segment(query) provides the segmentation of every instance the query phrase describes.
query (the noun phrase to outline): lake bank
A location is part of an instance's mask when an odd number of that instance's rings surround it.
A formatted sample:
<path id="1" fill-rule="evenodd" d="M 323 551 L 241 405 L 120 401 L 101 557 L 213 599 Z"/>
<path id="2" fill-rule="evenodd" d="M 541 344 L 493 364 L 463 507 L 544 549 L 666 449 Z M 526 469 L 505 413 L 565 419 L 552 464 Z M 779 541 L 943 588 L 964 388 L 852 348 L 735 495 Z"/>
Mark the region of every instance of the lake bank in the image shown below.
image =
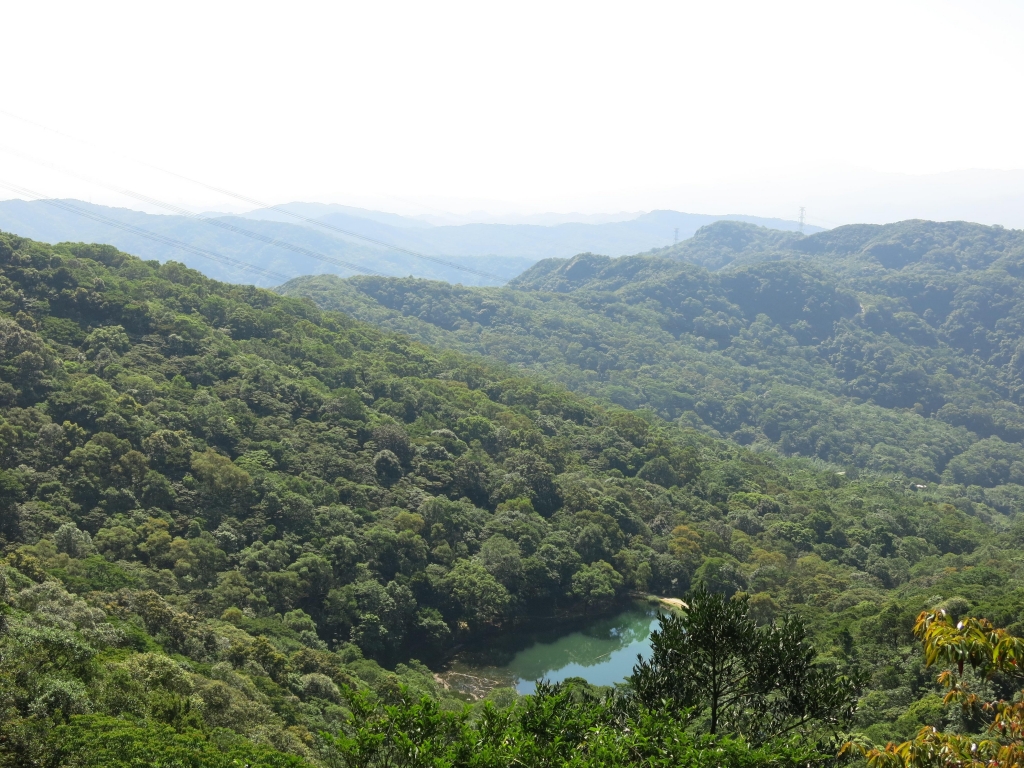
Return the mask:
<path id="1" fill-rule="evenodd" d="M 580 677 L 595 685 L 613 685 L 623 682 L 631 673 L 638 655 L 646 655 L 650 649 L 649 635 L 657 625 L 657 614 L 665 611 L 664 604 L 638 599 L 615 614 L 567 621 L 554 626 L 536 626 L 514 629 L 502 636 L 489 638 L 487 642 L 464 648 L 435 675 L 440 685 L 474 700 L 485 697 L 494 688 L 511 687 L 521 694 L 532 692 L 538 679 L 556 683 L 572 677 Z"/>

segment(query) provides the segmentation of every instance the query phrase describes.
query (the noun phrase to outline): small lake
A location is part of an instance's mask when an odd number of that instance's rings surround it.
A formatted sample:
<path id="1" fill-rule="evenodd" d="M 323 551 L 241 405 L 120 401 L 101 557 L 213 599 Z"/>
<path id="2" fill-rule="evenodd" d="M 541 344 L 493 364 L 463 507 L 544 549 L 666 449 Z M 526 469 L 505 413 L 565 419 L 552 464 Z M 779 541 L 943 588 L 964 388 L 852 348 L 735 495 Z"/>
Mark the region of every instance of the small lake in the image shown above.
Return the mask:
<path id="1" fill-rule="evenodd" d="M 458 656 L 444 676 L 454 687 L 472 695 L 489 687 L 513 685 L 520 694 L 532 693 L 537 680 L 559 682 L 571 677 L 580 677 L 595 685 L 610 685 L 623 682 L 632 672 L 638 655 L 648 656 L 650 652 L 650 632 L 657 627 L 657 606 L 644 603 L 636 603 L 618 614 L 556 627 L 546 630 L 517 631 L 488 643 L 487 647 L 467 650 Z"/>

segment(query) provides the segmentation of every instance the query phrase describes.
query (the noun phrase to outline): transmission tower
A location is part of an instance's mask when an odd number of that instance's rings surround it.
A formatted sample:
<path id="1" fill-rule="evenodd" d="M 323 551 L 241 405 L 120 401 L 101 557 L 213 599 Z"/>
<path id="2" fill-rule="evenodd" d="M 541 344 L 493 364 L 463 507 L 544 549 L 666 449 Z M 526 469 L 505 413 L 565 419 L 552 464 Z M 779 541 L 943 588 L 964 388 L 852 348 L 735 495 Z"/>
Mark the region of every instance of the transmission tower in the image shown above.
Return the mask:
<path id="1" fill-rule="evenodd" d="M 674 244 L 678 244 L 679 229 L 675 227 L 674 234 Z"/>
<path id="2" fill-rule="evenodd" d="M 799 210 L 800 210 L 799 221 L 799 230 L 802 234 L 804 226 L 805 211 L 805 207 L 801 206 Z"/>

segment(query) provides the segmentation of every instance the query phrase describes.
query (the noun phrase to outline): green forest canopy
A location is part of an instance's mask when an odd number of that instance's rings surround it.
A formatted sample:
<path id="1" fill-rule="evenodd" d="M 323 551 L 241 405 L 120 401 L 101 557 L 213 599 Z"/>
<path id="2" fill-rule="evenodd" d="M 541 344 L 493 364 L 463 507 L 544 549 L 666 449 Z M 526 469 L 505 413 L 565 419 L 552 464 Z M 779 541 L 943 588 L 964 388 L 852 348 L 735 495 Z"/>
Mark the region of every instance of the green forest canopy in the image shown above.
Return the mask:
<path id="1" fill-rule="evenodd" d="M 679 595 L 698 582 L 727 595 L 743 593 L 758 624 L 793 611 L 803 619 L 825 660 L 868 677 L 855 727 L 875 741 L 909 737 L 920 725 L 949 721 L 909 631 L 922 606 L 974 611 L 1016 631 L 1024 602 L 1019 563 L 1024 531 L 1013 522 L 1021 501 L 1017 487 L 912 486 L 905 479 L 854 473 L 739 446 L 647 413 L 633 413 L 481 359 L 422 345 L 295 298 L 215 282 L 176 263 L 144 262 L 106 246 L 48 245 L 0 234 L 0 534 L 3 538 L 0 715 L 3 760 L 21 766 L 73 753 L 80 764 L 116 764 L 103 749 L 184 754 L 201 741 L 220 754 L 277 766 L 318 760 L 318 732 L 338 733 L 352 712 L 351 690 L 375 708 L 423 693 L 446 712 L 459 708 L 424 665 L 460 643 L 531 619 L 601 610 L 637 591 Z"/>
<path id="2" fill-rule="evenodd" d="M 585 393 L 752 446 L 823 459 L 845 467 L 902 473 L 921 481 L 988 486 L 1024 483 L 1023 356 L 1019 346 L 1024 328 L 1024 236 L 1022 232 L 972 224 L 910 221 L 888 226 L 855 225 L 806 236 L 735 222 L 719 222 L 703 228 L 690 240 L 651 254 L 615 259 L 589 254 L 540 262 L 503 289 L 474 288 L 410 279 L 308 277 L 285 284 L 283 293 L 312 297 L 318 304 L 440 346 L 490 357 Z"/>

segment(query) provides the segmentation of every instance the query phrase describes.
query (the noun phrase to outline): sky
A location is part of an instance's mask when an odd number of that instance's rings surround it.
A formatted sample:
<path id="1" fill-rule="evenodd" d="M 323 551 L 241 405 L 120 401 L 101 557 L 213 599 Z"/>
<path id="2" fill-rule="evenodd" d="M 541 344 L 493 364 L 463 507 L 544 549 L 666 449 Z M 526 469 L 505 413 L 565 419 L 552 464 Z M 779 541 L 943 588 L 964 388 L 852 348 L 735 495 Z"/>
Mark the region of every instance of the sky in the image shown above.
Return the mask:
<path id="1" fill-rule="evenodd" d="M 1018 97 L 1024 65 L 1024 3 L 998 0 L 887 2 L 463 2 L 50 2 L 4 3 L 6 35 L 0 50 L 0 180 L 42 194 L 137 208 L 147 207 L 113 189 L 129 189 L 199 211 L 253 208 L 208 187 L 233 190 L 258 200 L 335 202 L 403 213 L 604 213 L 672 208 L 690 212 L 795 217 L 804 205 L 808 220 L 822 226 L 913 217 L 959 218 L 1024 227 L 1024 101 Z M 207 183 L 202 187 L 164 171 Z M 0 198 L 20 196 L 0 188 Z"/>

